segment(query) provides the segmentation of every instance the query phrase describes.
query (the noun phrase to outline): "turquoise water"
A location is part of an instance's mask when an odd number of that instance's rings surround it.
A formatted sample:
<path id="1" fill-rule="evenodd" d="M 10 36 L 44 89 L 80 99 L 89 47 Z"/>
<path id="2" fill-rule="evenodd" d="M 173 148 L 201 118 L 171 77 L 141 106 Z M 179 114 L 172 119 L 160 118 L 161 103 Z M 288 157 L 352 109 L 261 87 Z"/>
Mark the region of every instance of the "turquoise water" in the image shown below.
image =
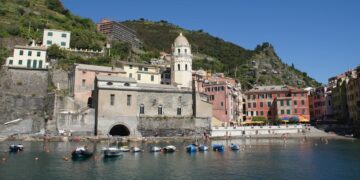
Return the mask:
<path id="1" fill-rule="evenodd" d="M 122 157 L 111 159 L 104 159 L 101 155 L 101 149 L 107 143 L 87 144 L 90 148 L 95 150 L 97 154 L 95 158 L 84 161 L 66 161 L 62 158 L 69 155 L 71 150 L 85 143 L 63 142 L 53 142 L 49 143 L 37 142 L 24 142 L 25 148 L 24 152 L 8 154 L 8 142 L 0 142 L 0 149 L 8 160 L 0 162 L 0 180 L 13 179 L 360 179 L 360 140 L 329 140 L 329 144 L 324 144 L 318 139 L 303 141 L 299 139 L 291 139 L 285 142 L 279 139 L 242 139 L 244 140 L 220 141 L 215 141 L 211 143 L 221 143 L 227 146 L 232 143 L 239 143 L 245 150 L 238 152 L 233 152 L 227 147 L 224 153 L 214 152 L 196 153 L 190 154 L 185 151 L 185 146 L 190 143 L 175 143 L 178 149 L 175 153 L 169 154 L 147 152 L 153 144 L 135 143 L 129 145 L 139 145 L 144 148 L 145 152 L 135 154 L 126 152 Z M 156 144 L 162 146 L 166 144 Z"/>

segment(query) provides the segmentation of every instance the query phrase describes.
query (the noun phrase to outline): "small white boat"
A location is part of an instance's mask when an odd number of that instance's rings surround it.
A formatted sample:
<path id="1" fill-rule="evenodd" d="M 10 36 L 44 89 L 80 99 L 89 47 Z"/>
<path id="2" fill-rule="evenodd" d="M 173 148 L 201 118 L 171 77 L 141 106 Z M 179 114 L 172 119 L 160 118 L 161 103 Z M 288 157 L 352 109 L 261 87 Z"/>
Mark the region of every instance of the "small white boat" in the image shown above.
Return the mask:
<path id="1" fill-rule="evenodd" d="M 131 151 L 134 152 L 141 152 L 142 151 L 141 148 L 140 148 L 136 146 L 135 146 L 131 148 Z"/>
<path id="2" fill-rule="evenodd" d="M 203 144 L 202 143 L 199 147 L 199 151 L 207 151 L 208 150 L 208 146 L 207 146 Z"/>
<path id="3" fill-rule="evenodd" d="M 164 150 L 164 152 L 175 152 L 176 151 L 176 147 L 172 145 L 169 145 L 163 148 Z"/>
<path id="4" fill-rule="evenodd" d="M 130 150 L 128 146 L 121 146 L 120 149 L 120 151 L 125 152 L 129 152 Z"/>
<path id="5" fill-rule="evenodd" d="M 106 147 L 108 148 L 103 148 L 102 150 L 104 154 L 104 157 L 116 157 L 122 155 L 122 151 L 117 147 Z"/>
<path id="6" fill-rule="evenodd" d="M 160 152 L 161 150 L 161 148 L 157 146 L 153 146 L 152 148 L 151 146 L 150 152 Z"/>

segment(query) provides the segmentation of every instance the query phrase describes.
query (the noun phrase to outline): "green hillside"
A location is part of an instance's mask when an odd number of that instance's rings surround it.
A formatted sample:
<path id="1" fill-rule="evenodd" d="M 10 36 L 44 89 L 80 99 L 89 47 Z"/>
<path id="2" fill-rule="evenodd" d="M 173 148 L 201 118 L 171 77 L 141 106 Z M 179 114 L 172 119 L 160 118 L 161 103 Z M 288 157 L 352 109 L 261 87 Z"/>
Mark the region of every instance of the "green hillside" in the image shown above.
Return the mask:
<path id="1" fill-rule="evenodd" d="M 192 46 L 192 50 L 194 55 L 194 59 L 193 63 L 194 69 L 204 69 L 213 72 L 223 72 L 227 75 L 236 78 L 240 80 L 244 88 L 250 88 L 253 84 L 262 85 L 270 85 L 274 84 L 279 85 L 285 84 L 289 85 L 302 87 L 311 86 L 317 86 L 320 84 L 310 77 L 304 72 L 299 71 L 295 67 L 284 64 L 276 54 L 273 46 L 269 43 L 264 43 L 258 46 L 253 50 L 248 50 L 230 42 L 227 42 L 217 37 L 215 37 L 201 30 L 193 31 L 184 29 L 178 26 L 169 23 L 165 21 L 154 22 L 141 19 L 140 20 L 126 21 L 122 23 L 136 31 L 138 36 L 144 43 L 144 48 L 148 51 L 152 51 L 156 52 L 163 51 L 171 53 L 171 44 L 181 31 L 186 36 Z"/>

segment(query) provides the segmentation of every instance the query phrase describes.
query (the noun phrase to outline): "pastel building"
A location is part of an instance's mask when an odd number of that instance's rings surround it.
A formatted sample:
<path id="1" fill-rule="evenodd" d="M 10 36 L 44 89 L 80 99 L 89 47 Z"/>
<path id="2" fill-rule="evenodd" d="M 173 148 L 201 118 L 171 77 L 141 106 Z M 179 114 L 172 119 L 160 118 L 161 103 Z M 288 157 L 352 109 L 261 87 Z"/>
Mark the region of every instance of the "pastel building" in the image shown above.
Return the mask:
<path id="1" fill-rule="evenodd" d="M 32 45 L 33 46 L 15 46 L 14 49 L 13 56 L 6 59 L 6 66 L 11 67 L 27 68 L 34 69 L 47 69 L 49 64 L 48 65 L 46 53 L 46 49 L 45 47 Z"/>
<path id="2" fill-rule="evenodd" d="M 209 101 L 212 105 L 213 118 L 212 125 L 215 126 L 225 126 L 239 124 L 244 120 L 243 113 L 243 97 L 241 91 L 240 84 L 236 80 L 232 78 L 226 77 L 221 73 L 214 74 L 210 74 L 204 71 L 200 70 L 193 73 L 193 80 L 195 81 L 195 85 L 196 91 L 205 94 L 209 97 Z"/>
<path id="3" fill-rule="evenodd" d="M 119 67 L 123 69 L 126 73 L 126 75 L 127 77 L 135 79 L 137 82 L 141 83 L 156 84 L 160 84 L 161 80 L 160 68 L 156 65 L 154 65 L 138 63 L 131 62 L 119 61 L 118 64 Z"/>
<path id="4" fill-rule="evenodd" d="M 71 32 L 67 31 L 51 29 L 44 29 L 43 36 L 43 46 L 49 47 L 50 46 L 54 44 L 58 45 L 59 47 L 68 49 L 70 46 Z"/>
<path id="5" fill-rule="evenodd" d="M 310 118 L 309 103 L 307 91 L 300 89 L 288 86 L 257 86 L 250 90 L 245 92 L 246 98 L 246 120 L 250 122 L 252 121 L 253 117 L 258 117 L 260 116 L 272 121 L 276 121 L 279 119 L 288 120 L 293 117 L 300 121 L 305 122 L 309 122 Z"/>
<path id="6" fill-rule="evenodd" d="M 354 71 L 354 75 L 349 80 L 347 86 L 347 104 L 349 113 L 349 117 L 351 121 L 351 123 L 357 127 L 360 127 L 360 66 L 358 66 Z"/>
<path id="7" fill-rule="evenodd" d="M 330 89 L 326 87 L 318 87 L 311 93 L 313 110 L 313 116 L 312 118 L 316 120 L 324 120 L 331 119 L 333 115 L 332 100 L 332 93 Z"/>
<path id="8" fill-rule="evenodd" d="M 86 106 L 89 104 L 91 104 L 91 100 L 92 90 L 94 90 L 94 81 L 96 76 L 112 76 L 125 77 L 126 73 L 123 69 L 119 68 L 100 66 L 81 64 L 74 64 L 74 65 L 72 69 L 69 74 L 69 85 L 70 95 L 72 95 L 77 103 L 82 107 Z"/>

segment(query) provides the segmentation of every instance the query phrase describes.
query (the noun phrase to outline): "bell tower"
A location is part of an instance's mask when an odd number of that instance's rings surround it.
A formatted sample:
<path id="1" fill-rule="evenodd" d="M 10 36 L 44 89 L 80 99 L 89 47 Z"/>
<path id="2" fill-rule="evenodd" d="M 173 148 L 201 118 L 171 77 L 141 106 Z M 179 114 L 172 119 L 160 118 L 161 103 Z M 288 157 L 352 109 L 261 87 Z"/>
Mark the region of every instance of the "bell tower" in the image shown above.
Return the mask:
<path id="1" fill-rule="evenodd" d="M 192 58 L 191 47 L 187 39 L 180 33 L 178 37 L 175 40 L 173 45 L 172 46 L 172 51 L 171 72 L 171 80 L 173 85 L 184 88 L 191 88 L 192 86 Z"/>

